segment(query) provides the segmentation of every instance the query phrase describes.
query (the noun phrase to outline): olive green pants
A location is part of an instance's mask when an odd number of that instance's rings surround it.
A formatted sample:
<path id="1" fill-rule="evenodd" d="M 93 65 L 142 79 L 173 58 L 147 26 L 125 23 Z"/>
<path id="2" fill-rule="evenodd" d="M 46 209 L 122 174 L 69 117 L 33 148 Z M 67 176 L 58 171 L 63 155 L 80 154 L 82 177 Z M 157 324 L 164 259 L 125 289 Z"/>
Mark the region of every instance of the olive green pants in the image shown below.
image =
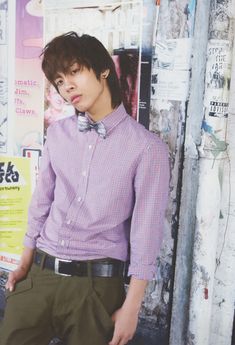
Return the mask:
<path id="1" fill-rule="evenodd" d="M 113 330 L 113 324 L 110 315 L 122 305 L 125 297 L 123 278 L 115 277 L 111 278 L 85 277 L 72 277 L 60 276 L 49 270 L 43 269 L 33 264 L 31 271 L 26 279 L 18 283 L 14 291 L 6 294 L 7 301 L 0 339 L 0 345 L 48 345 L 51 339 L 56 336 L 62 339 L 66 345 L 107 345 L 112 338 Z"/>

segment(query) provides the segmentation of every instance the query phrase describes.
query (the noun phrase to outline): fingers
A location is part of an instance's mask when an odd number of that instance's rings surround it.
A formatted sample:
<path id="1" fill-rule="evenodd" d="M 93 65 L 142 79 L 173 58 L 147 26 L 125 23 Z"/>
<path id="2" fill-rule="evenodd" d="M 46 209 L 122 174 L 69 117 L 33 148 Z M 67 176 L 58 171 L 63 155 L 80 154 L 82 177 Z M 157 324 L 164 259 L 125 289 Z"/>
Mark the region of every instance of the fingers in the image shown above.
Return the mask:
<path id="1" fill-rule="evenodd" d="M 14 291 L 14 289 L 16 281 L 13 275 L 11 274 L 13 273 L 10 273 L 6 284 L 5 286 L 7 290 L 8 289 L 10 292 Z"/>
<path id="2" fill-rule="evenodd" d="M 109 341 L 109 345 L 119 345 L 119 341 L 122 339 L 118 336 L 116 336 L 114 335 L 111 341 L 110 343 Z"/>
<path id="3" fill-rule="evenodd" d="M 120 308 L 121 309 L 116 310 L 114 314 L 112 315 L 112 319 L 114 323 L 114 331 L 112 340 L 110 341 L 108 345 L 125 345 L 129 342 L 128 341 L 132 339 L 136 330 L 138 319 L 138 317 L 132 318 L 130 316 L 124 309 Z"/>
<path id="4" fill-rule="evenodd" d="M 17 282 L 21 280 L 25 277 L 26 273 L 23 269 L 19 268 L 14 271 L 10 272 L 8 278 L 6 285 L 5 286 L 7 290 L 8 288 L 11 293 L 14 289 Z"/>
<path id="5" fill-rule="evenodd" d="M 112 341 L 108 344 L 111 345 L 126 345 L 130 339 L 122 338 L 115 338 L 117 339 L 112 339 Z"/>
<path id="6" fill-rule="evenodd" d="M 108 345 L 125 345 L 129 342 L 128 341 L 132 339 L 132 336 L 128 334 L 122 334 L 122 335 L 117 332 L 114 332 L 114 333 L 113 337 L 111 341 Z"/>

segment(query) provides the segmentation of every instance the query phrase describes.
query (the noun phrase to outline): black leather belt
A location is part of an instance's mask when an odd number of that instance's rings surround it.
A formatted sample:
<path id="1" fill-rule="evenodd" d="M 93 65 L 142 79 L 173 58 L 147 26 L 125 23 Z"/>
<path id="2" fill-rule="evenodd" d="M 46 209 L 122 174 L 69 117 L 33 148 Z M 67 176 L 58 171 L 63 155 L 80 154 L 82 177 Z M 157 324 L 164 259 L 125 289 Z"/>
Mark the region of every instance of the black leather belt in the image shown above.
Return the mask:
<path id="1" fill-rule="evenodd" d="M 85 261 L 73 261 L 61 259 L 52 256 L 40 251 L 36 251 L 34 258 L 34 263 L 44 268 L 52 270 L 57 274 L 67 276 L 79 276 L 84 277 L 90 274 L 94 277 L 120 277 L 124 276 L 125 266 L 125 262 L 115 259 L 105 259 Z"/>

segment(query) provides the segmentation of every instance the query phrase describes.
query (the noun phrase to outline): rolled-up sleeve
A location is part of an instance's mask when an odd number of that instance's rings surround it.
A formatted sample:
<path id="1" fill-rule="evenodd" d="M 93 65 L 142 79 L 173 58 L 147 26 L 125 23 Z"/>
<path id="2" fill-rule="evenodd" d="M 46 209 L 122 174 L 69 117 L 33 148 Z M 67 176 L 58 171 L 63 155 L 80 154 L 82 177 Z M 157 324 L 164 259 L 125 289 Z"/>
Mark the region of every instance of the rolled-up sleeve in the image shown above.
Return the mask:
<path id="1" fill-rule="evenodd" d="M 136 173 L 134 182 L 135 196 L 135 203 L 132 217 L 130 237 L 130 264 L 128 274 L 138 279 L 150 280 L 154 277 L 156 266 L 156 259 L 159 253 L 163 235 L 163 227 L 165 212 L 167 205 L 169 190 L 169 165 L 168 150 L 166 145 L 157 137 L 150 144 L 146 146 L 140 158 Z"/>
<path id="2" fill-rule="evenodd" d="M 36 187 L 32 196 L 28 211 L 28 226 L 26 234 L 24 238 L 24 246 L 31 248 L 36 248 L 36 241 L 40 234 L 40 232 L 48 216 L 54 198 L 54 194 L 55 182 L 56 176 L 53 169 L 51 165 L 49 150 L 48 145 L 48 138 L 43 149 L 43 153 L 42 157 L 39 171 L 39 175 Z"/>

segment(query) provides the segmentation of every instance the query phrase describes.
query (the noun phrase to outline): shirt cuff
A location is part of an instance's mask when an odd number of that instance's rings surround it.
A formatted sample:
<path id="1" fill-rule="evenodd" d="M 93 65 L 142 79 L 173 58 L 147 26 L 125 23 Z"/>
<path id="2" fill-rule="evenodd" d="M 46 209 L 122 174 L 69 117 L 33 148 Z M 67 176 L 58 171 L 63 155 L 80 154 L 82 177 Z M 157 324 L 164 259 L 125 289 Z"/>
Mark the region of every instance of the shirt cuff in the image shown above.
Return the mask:
<path id="1" fill-rule="evenodd" d="M 128 276 L 132 276 L 137 279 L 144 280 L 153 280 L 155 276 L 156 272 L 156 267 L 155 263 L 153 264 L 143 265 L 145 264 L 135 264 L 131 263 L 129 267 L 128 274 Z"/>
<path id="2" fill-rule="evenodd" d="M 23 242 L 24 246 L 29 248 L 34 249 L 36 248 L 36 240 L 30 237 L 26 234 L 24 238 L 24 241 Z"/>

